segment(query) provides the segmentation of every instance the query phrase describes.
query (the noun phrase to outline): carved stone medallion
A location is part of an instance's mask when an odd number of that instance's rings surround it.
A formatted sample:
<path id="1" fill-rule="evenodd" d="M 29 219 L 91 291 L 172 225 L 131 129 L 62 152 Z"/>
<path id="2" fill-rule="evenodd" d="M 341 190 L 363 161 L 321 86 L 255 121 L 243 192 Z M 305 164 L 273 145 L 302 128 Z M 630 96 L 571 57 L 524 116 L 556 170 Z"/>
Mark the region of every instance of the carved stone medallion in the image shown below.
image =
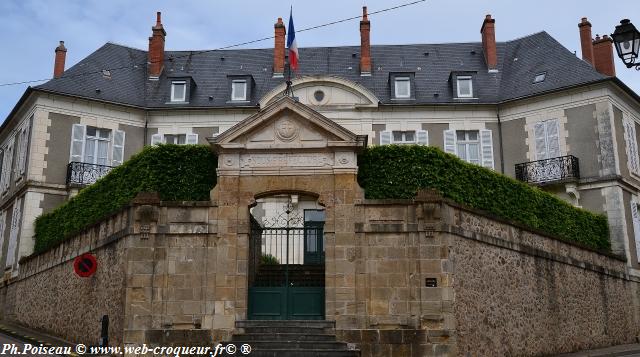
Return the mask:
<path id="1" fill-rule="evenodd" d="M 288 118 L 282 118 L 276 122 L 275 127 L 275 133 L 277 138 L 284 142 L 290 142 L 294 140 L 298 137 L 299 133 L 299 128 L 298 124 L 294 121 Z"/>

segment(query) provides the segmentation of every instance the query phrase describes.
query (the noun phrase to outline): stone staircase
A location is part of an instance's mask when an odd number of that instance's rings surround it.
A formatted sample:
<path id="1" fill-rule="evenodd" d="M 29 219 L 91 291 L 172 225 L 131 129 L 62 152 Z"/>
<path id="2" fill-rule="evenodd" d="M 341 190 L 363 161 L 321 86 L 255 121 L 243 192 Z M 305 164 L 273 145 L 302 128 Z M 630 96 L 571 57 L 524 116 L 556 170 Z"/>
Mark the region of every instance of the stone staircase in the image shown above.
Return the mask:
<path id="1" fill-rule="evenodd" d="M 307 320 L 244 320 L 235 322 L 237 330 L 242 332 L 233 335 L 231 341 L 238 349 L 235 355 L 240 357 L 240 348 L 243 343 L 251 346 L 250 356 L 259 357 L 360 357 L 360 352 L 356 350 L 350 350 L 346 342 L 337 342 L 335 332 L 335 321 Z"/>

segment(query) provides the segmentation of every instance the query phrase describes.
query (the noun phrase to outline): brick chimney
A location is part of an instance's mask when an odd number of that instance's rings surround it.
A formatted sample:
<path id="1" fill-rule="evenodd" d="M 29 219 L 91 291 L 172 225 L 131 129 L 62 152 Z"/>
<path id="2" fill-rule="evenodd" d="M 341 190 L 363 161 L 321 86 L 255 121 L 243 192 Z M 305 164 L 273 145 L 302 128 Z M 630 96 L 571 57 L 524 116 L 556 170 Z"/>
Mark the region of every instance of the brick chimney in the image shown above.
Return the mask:
<path id="1" fill-rule="evenodd" d="M 360 22 L 361 49 L 360 54 L 360 72 L 362 76 L 367 76 L 371 75 L 371 68 L 370 33 L 370 23 L 367 12 L 367 7 L 363 5 L 363 14 L 362 19 Z"/>
<path id="2" fill-rule="evenodd" d="M 152 27 L 152 35 L 149 39 L 148 64 L 148 73 L 150 77 L 159 77 L 162 71 L 164 63 L 164 52 L 166 31 L 165 31 L 161 22 L 161 12 L 157 12 L 157 20 L 155 26 Z"/>
<path id="3" fill-rule="evenodd" d="M 594 53 L 592 41 L 592 34 L 591 30 L 592 26 L 585 16 L 583 17 L 578 25 L 579 26 L 580 38 L 581 45 L 582 59 L 588 62 L 593 65 L 594 63 Z"/>
<path id="4" fill-rule="evenodd" d="M 275 36 L 274 50 L 273 71 L 273 76 L 278 77 L 283 76 L 284 72 L 285 62 L 285 38 L 286 32 L 285 27 L 283 23 L 282 18 L 278 18 L 277 22 L 274 26 Z"/>
<path id="5" fill-rule="evenodd" d="M 59 78 L 63 75 L 65 68 L 66 52 L 68 51 L 64 45 L 64 41 L 60 41 L 58 47 L 56 47 L 55 51 L 54 70 L 53 74 L 54 78 Z"/>
<path id="6" fill-rule="evenodd" d="M 483 47 L 485 59 L 489 71 L 495 71 L 497 68 L 497 52 L 495 36 L 495 19 L 492 19 L 489 13 L 485 18 L 481 30 Z"/>
<path id="7" fill-rule="evenodd" d="M 605 75 L 610 76 L 616 76 L 614 59 L 613 52 L 613 46 L 612 39 L 608 35 L 604 35 L 601 39 L 597 34 L 596 38 L 593 42 L 593 50 L 595 65 L 595 69 L 599 72 Z"/>

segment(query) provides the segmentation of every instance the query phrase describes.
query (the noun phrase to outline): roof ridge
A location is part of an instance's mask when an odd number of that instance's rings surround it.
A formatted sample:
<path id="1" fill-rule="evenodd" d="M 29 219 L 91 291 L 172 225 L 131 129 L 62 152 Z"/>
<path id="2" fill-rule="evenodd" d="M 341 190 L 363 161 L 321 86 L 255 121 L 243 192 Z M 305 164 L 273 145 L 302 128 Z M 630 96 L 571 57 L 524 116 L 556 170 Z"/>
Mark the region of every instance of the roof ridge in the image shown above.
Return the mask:
<path id="1" fill-rule="evenodd" d="M 146 50 L 140 49 L 132 46 L 126 45 L 112 41 L 107 41 L 105 44 L 105 45 L 110 44 L 108 45 L 113 45 L 126 48 L 135 50 L 143 52 L 149 52 Z"/>

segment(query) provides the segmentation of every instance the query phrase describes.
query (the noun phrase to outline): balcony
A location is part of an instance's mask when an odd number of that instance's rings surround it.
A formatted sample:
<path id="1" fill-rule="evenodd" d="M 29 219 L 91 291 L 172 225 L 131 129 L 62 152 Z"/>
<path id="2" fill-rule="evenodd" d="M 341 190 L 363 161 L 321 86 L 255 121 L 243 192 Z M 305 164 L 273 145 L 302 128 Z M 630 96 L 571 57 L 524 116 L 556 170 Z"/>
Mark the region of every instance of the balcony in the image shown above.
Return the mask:
<path id="1" fill-rule="evenodd" d="M 579 159 L 571 155 L 559 157 L 517 164 L 516 163 L 515 168 L 516 179 L 528 183 L 541 185 L 555 183 L 578 180 L 580 176 L 579 171 Z"/>
<path id="2" fill-rule="evenodd" d="M 101 165 L 78 162 L 72 162 L 68 164 L 67 173 L 67 178 L 66 180 L 67 186 L 86 186 L 92 184 L 109 173 L 114 168 L 111 166 Z"/>

